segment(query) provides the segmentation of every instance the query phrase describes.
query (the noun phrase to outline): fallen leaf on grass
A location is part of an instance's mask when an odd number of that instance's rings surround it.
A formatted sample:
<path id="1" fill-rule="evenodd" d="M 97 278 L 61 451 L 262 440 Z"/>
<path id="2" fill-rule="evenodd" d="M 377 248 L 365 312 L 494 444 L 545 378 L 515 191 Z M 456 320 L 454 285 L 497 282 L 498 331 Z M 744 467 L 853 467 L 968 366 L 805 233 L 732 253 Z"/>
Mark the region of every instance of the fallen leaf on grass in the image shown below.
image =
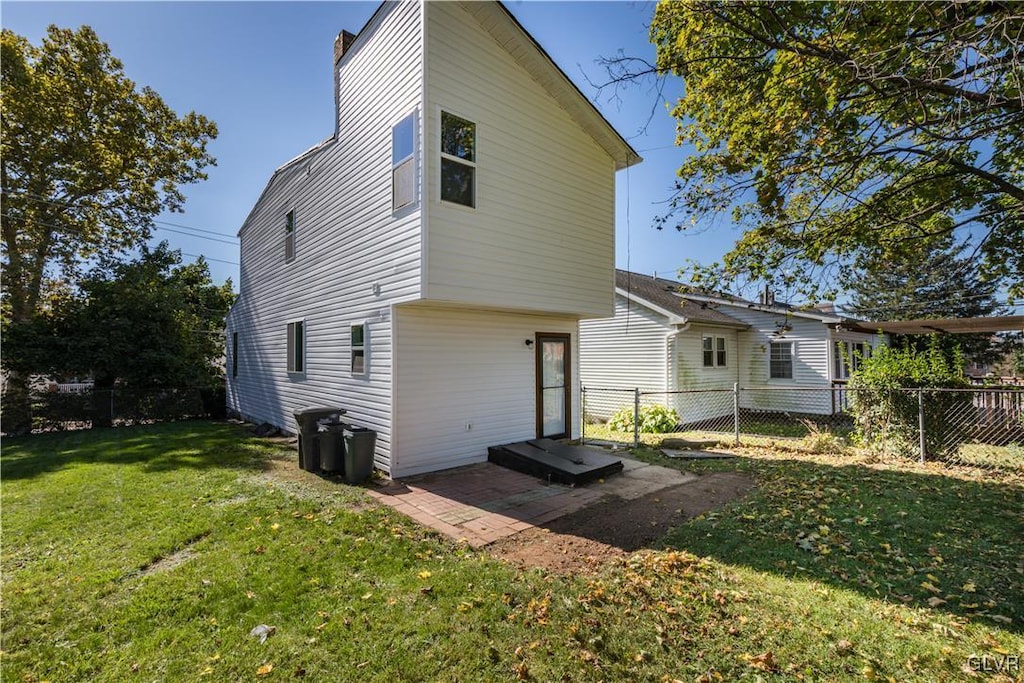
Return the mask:
<path id="1" fill-rule="evenodd" d="M 927 602 L 929 606 L 935 608 L 947 603 L 947 601 L 936 596 L 932 596 L 934 597 L 929 598 Z"/>
<path id="2" fill-rule="evenodd" d="M 427 570 L 423 570 L 418 573 L 418 577 L 421 579 L 426 579 L 431 577 L 432 576 L 431 572 Z"/>
<path id="3" fill-rule="evenodd" d="M 271 663 L 265 663 L 257 669 L 256 673 L 260 676 L 264 676 L 270 674 L 273 670 L 275 666 Z"/>

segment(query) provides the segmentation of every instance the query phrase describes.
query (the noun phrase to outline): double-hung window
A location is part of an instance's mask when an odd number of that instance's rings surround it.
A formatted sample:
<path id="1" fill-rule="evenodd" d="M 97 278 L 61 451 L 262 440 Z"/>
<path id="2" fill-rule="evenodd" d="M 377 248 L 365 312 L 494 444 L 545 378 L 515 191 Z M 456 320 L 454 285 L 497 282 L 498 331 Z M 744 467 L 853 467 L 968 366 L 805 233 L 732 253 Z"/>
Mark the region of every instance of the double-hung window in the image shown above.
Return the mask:
<path id="1" fill-rule="evenodd" d="M 416 203 L 416 129 L 417 117 L 415 112 L 410 114 L 393 126 L 392 131 L 392 172 L 393 212 Z"/>
<path id="2" fill-rule="evenodd" d="M 304 373 L 304 321 L 299 321 L 289 322 L 287 325 L 287 371 L 290 373 Z"/>
<path id="3" fill-rule="evenodd" d="M 769 377 L 772 379 L 793 379 L 793 342 L 770 342 L 770 361 Z"/>
<path id="4" fill-rule="evenodd" d="M 366 324 L 353 324 L 351 327 L 351 372 L 354 374 L 366 374 Z"/>
<path id="5" fill-rule="evenodd" d="M 835 379 L 842 380 L 847 380 L 858 370 L 870 347 L 862 342 L 856 342 L 838 341 L 834 348 L 834 355 Z"/>
<path id="6" fill-rule="evenodd" d="M 294 210 L 289 210 L 285 216 L 284 236 L 285 242 L 285 261 L 290 261 L 295 258 L 296 240 L 296 228 Z"/>
<path id="7" fill-rule="evenodd" d="M 440 196 L 441 200 L 469 207 L 475 207 L 476 180 L 475 176 L 476 166 L 476 124 L 442 110 L 441 115 L 441 125 Z"/>
<path id="8" fill-rule="evenodd" d="M 718 337 L 707 335 L 702 337 L 703 367 L 723 367 L 727 366 L 727 358 L 726 341 L 725 337 Z"/>

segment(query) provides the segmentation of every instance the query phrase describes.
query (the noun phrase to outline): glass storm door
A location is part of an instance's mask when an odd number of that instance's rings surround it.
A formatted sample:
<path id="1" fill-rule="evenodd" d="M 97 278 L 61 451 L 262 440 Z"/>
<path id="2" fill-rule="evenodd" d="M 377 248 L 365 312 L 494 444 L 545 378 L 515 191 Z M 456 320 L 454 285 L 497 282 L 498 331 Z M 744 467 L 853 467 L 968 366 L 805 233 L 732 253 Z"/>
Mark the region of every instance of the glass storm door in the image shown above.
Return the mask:
<path id="1" fill-rule="evenodd" d="M 538 333 L 536 337 L 537 399 L 537 438 L 565 438 L 569 436 L 571 407 L 570 336 L 566 334 L 546 334 Z"/>

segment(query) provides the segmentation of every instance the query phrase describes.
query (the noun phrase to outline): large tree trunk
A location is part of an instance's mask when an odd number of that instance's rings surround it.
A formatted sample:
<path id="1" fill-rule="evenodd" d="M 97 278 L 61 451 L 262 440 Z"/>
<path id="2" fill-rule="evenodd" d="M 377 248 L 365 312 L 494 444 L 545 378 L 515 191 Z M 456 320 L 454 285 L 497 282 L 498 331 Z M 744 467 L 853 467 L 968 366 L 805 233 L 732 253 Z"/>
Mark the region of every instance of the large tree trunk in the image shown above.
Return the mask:
<path id="1" fill-rule="evenodd" d="M 32 428 L 32 413 L 30 391 L 28 377 L 17 372 L 8 371 L 5 378 L 2 400 L 2 429 L 5 434 L 12 435 L 21 435 L 30 433 Z"/>

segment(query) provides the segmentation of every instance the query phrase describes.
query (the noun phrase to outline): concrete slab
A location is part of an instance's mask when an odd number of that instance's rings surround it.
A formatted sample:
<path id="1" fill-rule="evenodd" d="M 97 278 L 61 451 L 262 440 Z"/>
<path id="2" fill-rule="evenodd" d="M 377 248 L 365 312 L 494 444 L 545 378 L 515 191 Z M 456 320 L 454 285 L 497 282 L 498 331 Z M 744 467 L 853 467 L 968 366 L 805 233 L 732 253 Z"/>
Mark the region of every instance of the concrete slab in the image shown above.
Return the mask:
<path id="1" fill-rule="evenodd" d="M 736 456 L 730 453 L 712 451 L 694 450 L 661 449 L 661 452 L 670 458 L 677 459 L 724 459 L 733 458 Z"/>

